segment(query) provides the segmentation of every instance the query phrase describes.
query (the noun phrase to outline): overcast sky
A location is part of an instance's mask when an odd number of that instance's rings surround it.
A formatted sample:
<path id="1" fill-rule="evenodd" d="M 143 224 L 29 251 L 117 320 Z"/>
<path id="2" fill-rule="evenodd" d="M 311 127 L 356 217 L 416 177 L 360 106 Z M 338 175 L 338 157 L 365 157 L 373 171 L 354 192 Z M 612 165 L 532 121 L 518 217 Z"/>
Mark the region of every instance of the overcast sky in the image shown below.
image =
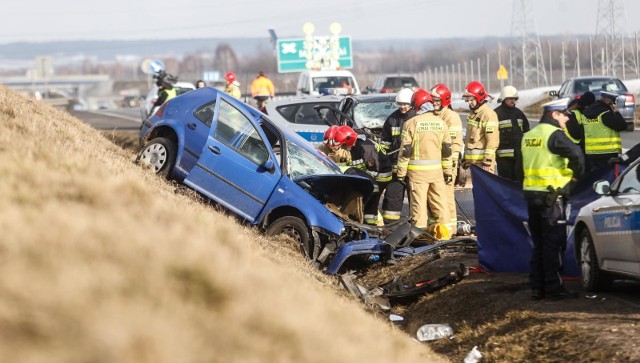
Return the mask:
<path id="1" fill-rule="evenodd" d="M 510 36 L 511 30 L 512 0 L 401 0 L 213 0 L 110 0 L 106 1 L 84 0 L 14 0 L 3 2 L 0 26 L 0 44 L 21 41 L 136 39 L 211 38 L 243 38 L 268 37 L 267 29 L 274 29 L 279 38 L 294 38 L 303 37 L 302 25 L 309 21 L 315 25 L 315 35 L 329 35 L 329 25 L 334 22 L 341 23 L 343 36 L 351 36 L 353 40 L 442 38 L 455 37 Z M 529 0 L 539 35 L 564 34 L 595 34 L 599 0 Z M 640 32 L 640 0 L 625 0 L 624 4 L 627 15 L 623 20 L 628 33 Z"/>

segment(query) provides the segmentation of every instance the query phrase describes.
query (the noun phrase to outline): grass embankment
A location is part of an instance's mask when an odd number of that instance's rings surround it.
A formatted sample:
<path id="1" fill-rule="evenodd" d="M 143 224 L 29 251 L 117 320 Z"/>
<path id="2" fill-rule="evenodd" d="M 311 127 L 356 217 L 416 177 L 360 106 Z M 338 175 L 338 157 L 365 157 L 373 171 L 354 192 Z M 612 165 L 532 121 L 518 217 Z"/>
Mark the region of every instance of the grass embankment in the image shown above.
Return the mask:
<path id="1" fill-rule="evenodd" d="M 0 360 L 10 362 L 393 362 L 443 361 L 426 348 L 364 311 L 360 305 L 325 287 L 332 282 L 307 265 L 285 240 L 269 240 L 184 193 L 175 193 L 175 187 L 133 164 L 131 155 L 85 124 L 63 112 L 22 97 L 0 85 L 0 337 Z"/>

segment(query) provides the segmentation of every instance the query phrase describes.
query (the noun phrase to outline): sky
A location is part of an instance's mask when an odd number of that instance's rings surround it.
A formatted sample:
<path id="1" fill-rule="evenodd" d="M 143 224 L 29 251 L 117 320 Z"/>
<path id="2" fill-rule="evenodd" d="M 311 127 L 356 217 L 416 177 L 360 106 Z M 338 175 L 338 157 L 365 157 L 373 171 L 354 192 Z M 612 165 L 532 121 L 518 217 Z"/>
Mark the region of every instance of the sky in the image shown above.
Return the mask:
<path id="1" fill-rule="evenodd" d="M 3 18 L 0 22 L 0 44 L 24 41 L 42 42 L 58 40 L 119 40 L 197 38 L 250 38 L 269 37 L 268 29 L 273 29 L 279 38 L 300 38 L 304 36 L 303 25 L 310 21 L 315 27 L 314 36 L 330 35 L 329 26 L 336 21 L 342 26 L 341 36 L 351 36 L 353 40 L 397 39 L 435 39 L 457 37 L 507 36 L 511 34 L 512 0 L 405 0 L 401 1 L 383 0 L 157 0 L 110 0 L 106 1 L 84 0 L 23 0 L 5 2 L 2 7 Z M 539 35 L 576 34 L 595 34 L 599 0 L 527 0 L 530 5 Z M 613 0 L 623 2 L 627 15 L 623 21 L 627 33 L 640 32 L 640 0 Z"/>

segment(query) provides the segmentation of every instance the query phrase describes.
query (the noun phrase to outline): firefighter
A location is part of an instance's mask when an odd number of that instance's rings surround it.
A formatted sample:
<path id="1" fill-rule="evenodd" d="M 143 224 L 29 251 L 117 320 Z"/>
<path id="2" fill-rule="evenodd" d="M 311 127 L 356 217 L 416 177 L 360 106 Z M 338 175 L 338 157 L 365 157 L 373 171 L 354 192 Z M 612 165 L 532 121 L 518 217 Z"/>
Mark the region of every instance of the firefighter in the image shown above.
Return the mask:
<path id="1" fill-rule="evenodd" d="M 463 144 L 462 135 L 462 122 L 459 115 L 451 107 L 451 90 L 444 84 L 440 83 L 431 88 L 430 93 L 433 100 L 433 105 L 435 110 L 434 114 L 444 120 L 448 128 L 451 139 L 452 163 L 452 175 L 454 181 L 456 178 L 457 168 L 460 158 Z M 447 205 L 449 209 L 449 221 L 446 225 L 451 235 L 455 234 L 457 225 L 457 212 L 455 196 L 455 187 L 454 183 L 446 184 L 447 194 Z M 435 222 L 430 219 L 430 223 Z"/>
<path id="2" fill-rule="evenodd" d="M 400 90 L 395 99 L 398 109 L 389 115 L 383 126 L 381 134 L 381 144 L 385 149 L 387 155 L 392 166 L 392 178 L 386 186 L 382 203 L 382 208 L 381 213 L 385 224 L 391 223 L 400 219 L 404 200 L 404 196 L 405 190 L 404 185 L 397 180 L 397 162 L 401 139 L 401 129 L 405 121 L 415 116 L 415 111 L 411 105 L 411 99 L 414 92 L 408 88 L 404 88 Z"/>
<path id="3" fill-rule="evenodd" d="M 559 272 L 562 265 L 562 255 L 566 245 L 566 221 L 564 199 L 569 193 L 570 186 L 584 174 L 584 158 L 579 147 L 568 138 L 563 130 L 569 118 L 563 99 L 544 104 L 544 113 L 538 125 L 524 135 L 521 144 L 521 154 L 524 175 L 523 186 L 524 195 L 528 206 L 528 227 L 533 243 L 531 255 L 529 280 L 533 299 L 545 298 L 554 300 L 577 297 L 575 293 L 565 290 Z"/>
<path id="4" fill-rule="evenodd" d="M 565 129 L 567 135 L 574 143 L 579 144 L 584 154 L 584 130 L 582 125 L 584 124 L 584 115 L 583 113 L 585 109 L 595 102 L 595 96 L 591 91 L 587 91 L 578 98 L 573 100 L 568 104 L 567 108 L 571 113 Z"/>
<path id="5" fill-rule="evenodd" d="M 227 72 L 225 75 L 226 85 L 224 89 L 224 92 L 228 94 L 237 99 L 241 99 L 241 91 L 239 87 L 240 85 L 234 72 Z"/>
<path id="6" fill-rule="evenodd" d="M 351 155 L 351 166 L 367 173 L 374 179 L 374 189 L 373 194 L 364 206 L 364 224 L 377 225 L 378 221 L 378 207 L 380 199 L 380 190 L 384 190 L 391 177 L 391 166 L 385 153 L 380 152 L 381 148 L 377 143 L 363 135 L 359 135 L 349 126 L 344 125 L 337 128 L 333 137 L 336 143 L 343 144 L 348 147 Z"/>
<path id="7" fill-rule="evenodd" d="M 515 105 L 519 97 L 516 87 L 508 85 L 503 88 L 499 97 L 498 101 L 501 105 L 494 109 L 499 121 L 499 145 L 496 154 L 496 158 L 497 174 L 504 178 L 521 183 L 523 178 L 521 171 L 522 169 L 516 166 L 517 155 L 520 151 L 520 146 L 523 134 L 531 129 L 526 115 Z"/>
<path id="8" fill-rule="evenodd" d="M 416 112 L 416 116 L 405 122 L 401 131 L 401 145 L 397 173 L 398 180 L 403 182 L 406 176 L 408 179 L 411 222 L 417 227 L 426 229 L 428 221 L 427 210 L 432 214 L 433 219 L 437 222 L 434 229 L 439 230 L 438 226 L 445 226 L 449 221 L 449 209 L 447 205 L 447 195 L 446 184 L 453 184 L 451 156 L 451 139 L 447 125 L 443 120 L 434 114 L 433 100 L 429 92 L 423 89 L 419 89 L 412 95 L 412 105 Z M 443 239 L 449 239 L 448 233 L 444 233 Z M 443 229 L 448 232 L 447 228 Z"/>
<path id="9" fill-rule="evenodd" d="M 495 153 L 499 144 L 498 119 L 497 115 L 487 104 L 489 96 L 481 83 L 477 81 L 472 81 L 466 87 L 463 96 L 471 111 L 467 119 L 464 162 L 463 167 L 468 168 L 472 163 L 491 173 L 494 173 L 495 167 Z"/>
<path id="10" fill-rule="evenodd" d="M 350 152 L 346 149 L 344 144 L 336 141 L 335 136 L 339 126 L 333 125 L 326 130 L 324 134 L 323 140 L 323 144 L 319 148 L 319 149 L 343 169 L 347 166 L 351 164 L 351 156 Z"/>
<path id="11" fill-rule="evenodd" d="M 587 173 L 608 166 L 608 160 L 619 156 L 622 151 L 622 146 L 619 132 L 626 130 L 626 122 L 623 117 L 618 111 L 615 104 L 618 95 L 614 93 L 603 91 L 600 95 L 600 99 L 585 109 L 583 113 L 582 124 L 584 135 L 583 141 L 584 145 L 585 160 Z"/>

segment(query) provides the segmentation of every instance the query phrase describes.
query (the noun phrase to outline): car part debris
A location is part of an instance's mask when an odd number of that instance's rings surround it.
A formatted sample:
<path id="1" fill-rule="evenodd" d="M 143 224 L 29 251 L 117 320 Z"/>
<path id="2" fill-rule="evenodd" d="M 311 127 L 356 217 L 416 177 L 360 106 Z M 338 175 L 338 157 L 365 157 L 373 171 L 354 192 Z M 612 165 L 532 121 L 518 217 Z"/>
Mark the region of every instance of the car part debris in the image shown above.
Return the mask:
<path id="1" fill-rule="evenodd" d="M 410 285 L 404 283 L 402 277 L 395 277 L 392 281 L 381 286 L 389 300 L 396 303 L 404 301 L 408 298 L 416 297 L 428 293 L 432 293 L 448 285 L 454 284 L 460 281 L 466 276 L 468 275 L 464 264 L 459 264 L 457 269 L 448 273 L 437 279 L 424 280 Z"/>
<path id="2" fill-rule="evenodd" d="M 388 299 L 383 296 L 384 290 L 379 287 L 369 290 L 362 286 L 355 283 L 356 275 L 352 273 L 347 273 L 340 276 L 339 280 L 343 287 L 352 294 L 360 299 L 367 305 L 380 308 L 385 311 L 391 310 L 391 307 Z"/>
<path id="3" fill-rule="evenodd" d="M 477 349 L 477 346 L 474 346 L 470 352 L 467 355 L 464 360 L 464 363 L 476 363 L 480 361 L 482 357 L 482 356 L 481 352 Z"/>
<path id="4" fill-rule="evenodd" d="M 419 328 L 416 334 L 418 341 L 424 342 L 425 341 L 430 341 L 452 336 L 453 332 L 452 328 L 447 324 L 426 324 Z"/>

